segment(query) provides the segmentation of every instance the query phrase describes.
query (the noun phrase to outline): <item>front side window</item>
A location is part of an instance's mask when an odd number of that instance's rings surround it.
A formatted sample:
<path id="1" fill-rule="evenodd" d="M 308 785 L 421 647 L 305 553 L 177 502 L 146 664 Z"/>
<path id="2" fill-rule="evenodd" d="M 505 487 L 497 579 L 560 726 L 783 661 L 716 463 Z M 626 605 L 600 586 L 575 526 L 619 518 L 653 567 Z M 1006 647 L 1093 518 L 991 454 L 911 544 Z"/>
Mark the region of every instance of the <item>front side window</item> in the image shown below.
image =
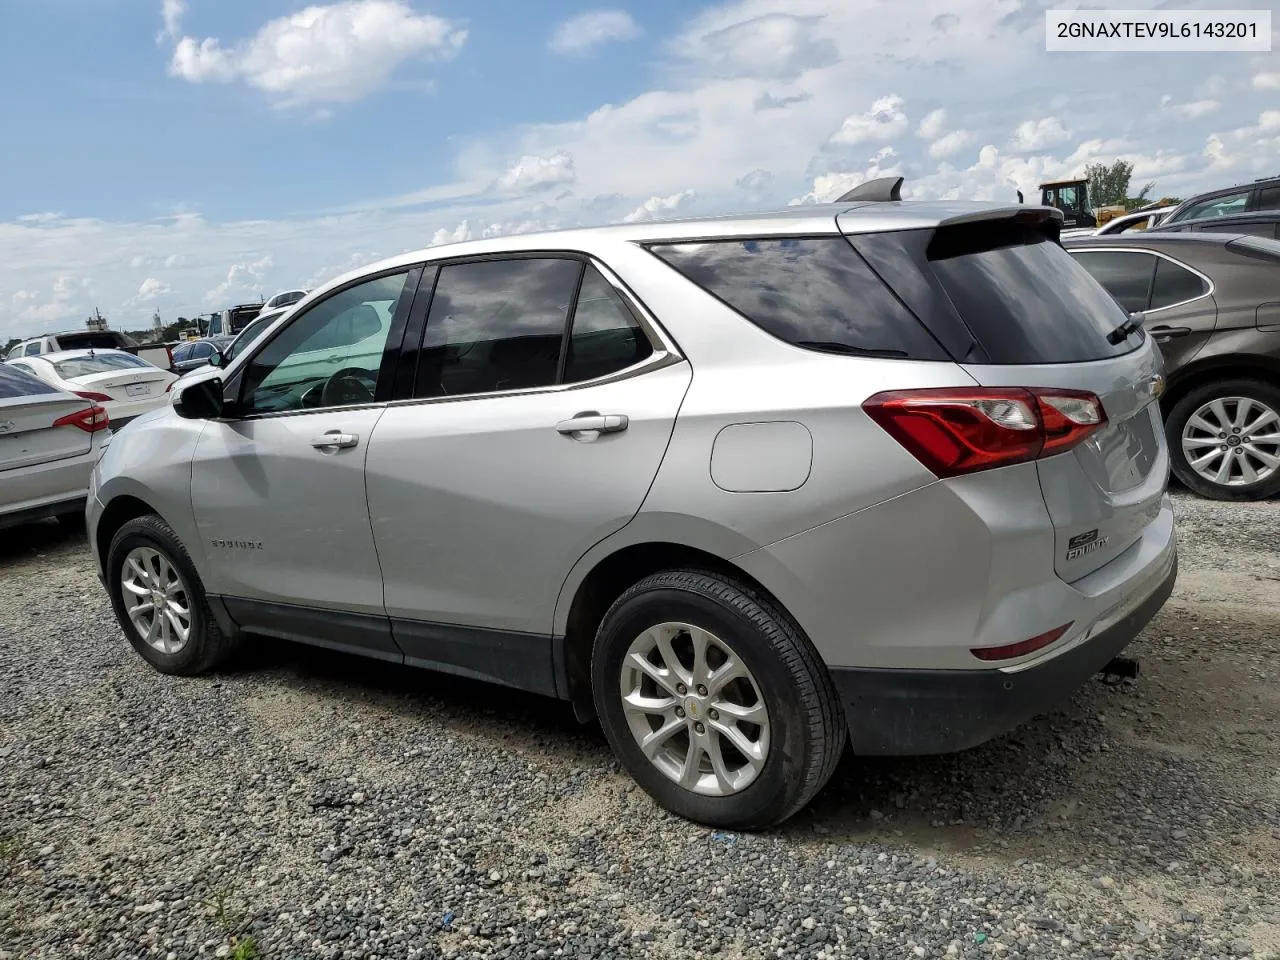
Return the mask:
<path id="1" fill-rule="evenodd" d="M 594 267 L 588 265 L 573 312 L 571 331 L 565 362 L 563 382 L 574 383 L 609 375 L 641 362 L 652 354 L 652 347 L 637 321 L 614 289 Z"/>
<path id="2" fill-rule="evenodd" d="M 286 412 L 372 402 L 375 398 L 382 359 L 396 308 L 405 287 L 407 270 L 373 279 L 341 290 L 305 311 L 251 359 L 246 370 L 241 404 L 244 415 Z"/>
<path id="3" fill-rule="evenodd" d="M 191 349 L 191 359 L 206 359 L 212 355 L 213 351 L 213 345 L 207 342 L 200 342 L 193 345 Z"/>
<path id="4" fill-rule="evenodd" d="M 1246 212 L 1248 192 L 1241 192 L 1209 199 L 1193 205 L 1177 218 L 1181 221 L 1194 220 Z"/>
<path id="5" fill-rule="evenodd" d="M 1075 254 L 1077 261 L 1129 312 L 1140 312 L 1148 309 L 1151 286 L 1158 258 L 1151 254 L 1132 252 L 1110 251 L 1085 251 Z"/>
<path id="6" fill-rule="evenodd" d="M 1208 292 L 1208 284 L 1198 275 L 1178 264 L 1162 258 L 1157 258 L 1157 262 L 1149 309 L 1153 310 L 1178 304 L 1198 298 Z"/>
<path id="7" fill-rule="evenodd" d="M 23 356 L 38 356 L 42 351 L 42 345 L 40 341 L 34 341 L 26 346 Z"/>
<path id="8" fill-rule="evenodd" d="M 566 326 L 583 264 L 575 259 L 517 258 L 449 264 L 440 269 L 427 321 L 414 388 L 415 396 L 427 398 L 487 393 L 554 385 Z"/>

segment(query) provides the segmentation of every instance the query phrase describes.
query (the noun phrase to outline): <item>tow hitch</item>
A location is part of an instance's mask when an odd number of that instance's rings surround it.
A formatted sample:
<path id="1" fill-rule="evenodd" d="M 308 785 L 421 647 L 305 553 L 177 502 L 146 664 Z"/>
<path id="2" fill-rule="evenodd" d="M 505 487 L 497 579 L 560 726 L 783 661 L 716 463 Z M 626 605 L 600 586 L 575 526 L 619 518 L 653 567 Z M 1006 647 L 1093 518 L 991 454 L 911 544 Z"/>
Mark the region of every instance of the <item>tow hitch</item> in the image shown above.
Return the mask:
<path id="1" fill-rule="evenodd" d="M 1140 665 L 1138 661 L 1132 658 L 1121 656 L 1117 656 L 1103 666 L 1100 672 L 1105 682 L 1118 683 L 1126 679 L 1133 680 L 1138 677 L 1140 670 Z"/>

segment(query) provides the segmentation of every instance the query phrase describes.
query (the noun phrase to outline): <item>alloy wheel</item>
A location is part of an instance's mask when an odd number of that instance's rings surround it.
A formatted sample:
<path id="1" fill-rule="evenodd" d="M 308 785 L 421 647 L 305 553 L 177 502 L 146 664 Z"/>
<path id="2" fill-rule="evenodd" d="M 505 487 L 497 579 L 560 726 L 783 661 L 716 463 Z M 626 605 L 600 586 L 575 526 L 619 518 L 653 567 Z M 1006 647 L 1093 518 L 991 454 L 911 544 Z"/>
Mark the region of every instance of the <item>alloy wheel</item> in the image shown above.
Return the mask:
<path id="1" fill-rule="evenodd" d="M 1183 426 L 1181 442 L 1188 465 L 1200 476 L 1211 483 L 1228 486 L 1250 485 L 1270 478 L 1280 466 L 1280 415 L 1268 405 L 1254 398 L 1229 396 L 1214 399 L 1202 405 L 1191 415 Z"/>
<path id="2" fill-rule="evenodd" d="M 151 547 L 135 547 L 126 555 L 120 575 L 125 611 L 135 631 L 150 646 L 163 654 L 176 654 L 184 648 L 190 638 L 192 625 L 189 592 L 179 572 L 163 553 Z"/>
<path id="3" fill-rule="evenodd" d="M 769 715 L 759 687 L 750 671 L 726 641 L 706 630 L 686 623 L 664 622 L 644 631 L 629 645 L 620 673 L 620 694 L 627 723 L 643 755 L 668 778 L 694 793 L 711 796 L 728 796 L 744 790 L 759 776 L 768 758 L 770 733 Z"/>

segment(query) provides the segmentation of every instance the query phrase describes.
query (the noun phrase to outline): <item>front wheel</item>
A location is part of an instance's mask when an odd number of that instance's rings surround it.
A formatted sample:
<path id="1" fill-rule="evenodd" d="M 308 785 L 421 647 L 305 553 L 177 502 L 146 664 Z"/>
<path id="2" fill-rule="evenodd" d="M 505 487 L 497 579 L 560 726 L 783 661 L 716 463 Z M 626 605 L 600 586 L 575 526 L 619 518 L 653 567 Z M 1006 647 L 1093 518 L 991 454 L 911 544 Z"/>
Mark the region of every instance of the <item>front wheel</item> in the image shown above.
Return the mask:
<path id="1" fill-rule="evenodd" d="M 1259 500 L 1280 493 L 1280 389 L 1267 382 L 1246 379 L 1229 379 L 1194 388 L 1173 407 L 1165 424 L 1173 473 L 1185 486 L 1202 496 L 1216 500 L 1237 501 Z"/>
<path id="2" fill-rule="evenodd" d="M 134 649 L 157 670 L 165 674 L 192 675 L 203 673 L 226 661 L 235 651 L 237 638 L 227 636 L 218 625 L 209 608 L 202 583 L 182 543 L 170 527 L 158 516 L 146 515 L 127 522 L 115 534 L 108 549 L 106 568 L 107 587 L 117 620 Z"/>
<path id="3" fill-rule="evenodd" d="M 655 574 L 634 585 L 613 604 L 599 627 L 592 659 L 592 685 L 596 709 L 613 750 L 642 788 L 668 809 L 691 820 L 729 829 L 754 829 L 776 825 L 803 807 L 830 778 L 847 739 L 844 717 L 829 678 L 807 638 L 784 612 L 749 586 L 707 571 L 677 570 Z"/>

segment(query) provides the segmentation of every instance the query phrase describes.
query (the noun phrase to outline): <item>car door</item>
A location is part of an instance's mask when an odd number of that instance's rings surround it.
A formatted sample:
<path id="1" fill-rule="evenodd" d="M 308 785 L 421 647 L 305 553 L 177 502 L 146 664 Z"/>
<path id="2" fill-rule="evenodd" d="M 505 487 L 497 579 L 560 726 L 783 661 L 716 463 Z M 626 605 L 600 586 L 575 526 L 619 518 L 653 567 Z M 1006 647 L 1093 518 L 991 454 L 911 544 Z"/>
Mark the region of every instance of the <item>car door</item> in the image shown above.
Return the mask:
<path id="1" fill-rule="evenodd" d="M 397 355 L 419 270 L 405 268 L 355 282 L 329 294 L 258 345 L 226 386 L 232 402 L 229 418 L 209 423 L 199 439 L 192 467 L 192 507 L 213 568 L 206 575 L 210 591 L 224 596 L 231 615 L 244 627 L 399 658 L 385 623 L 380 570 L 369 523 L 364 466 L 373 429 L 384 412 L 390 384 L 384 365 Z"/>
<path id="2" fill-rule="evenodd" d="M 1160 345 L 1168 369 L 1179 367 L 1193 358 L 1209 340 L 1215 328 L 1217 313 L 1208 278 L 1186 264 L 1165 255 L 1146 250 L 1090 247 L 1086 250 L 1071 251 L 1093 276 L 1129 311 L 1144 313 L 1144 330 Z"/>
<path id="3" fill-rule="evenodd" d="M 392 403 L 374 431 L 366 464 L 370 512 L 394 635 L 409 662 L 470 674 L 545 693 L 555 692 L 549 638 L 557 595 L 572 565 L 593 545 L 625 525 L 638 511 L 661 462 L 692 373 L 686 361 L 603 271 L 582 257 L 542 255 L 445 264 L 439 269 L 420 347 L 414 351 L 407 398 Z"/>

